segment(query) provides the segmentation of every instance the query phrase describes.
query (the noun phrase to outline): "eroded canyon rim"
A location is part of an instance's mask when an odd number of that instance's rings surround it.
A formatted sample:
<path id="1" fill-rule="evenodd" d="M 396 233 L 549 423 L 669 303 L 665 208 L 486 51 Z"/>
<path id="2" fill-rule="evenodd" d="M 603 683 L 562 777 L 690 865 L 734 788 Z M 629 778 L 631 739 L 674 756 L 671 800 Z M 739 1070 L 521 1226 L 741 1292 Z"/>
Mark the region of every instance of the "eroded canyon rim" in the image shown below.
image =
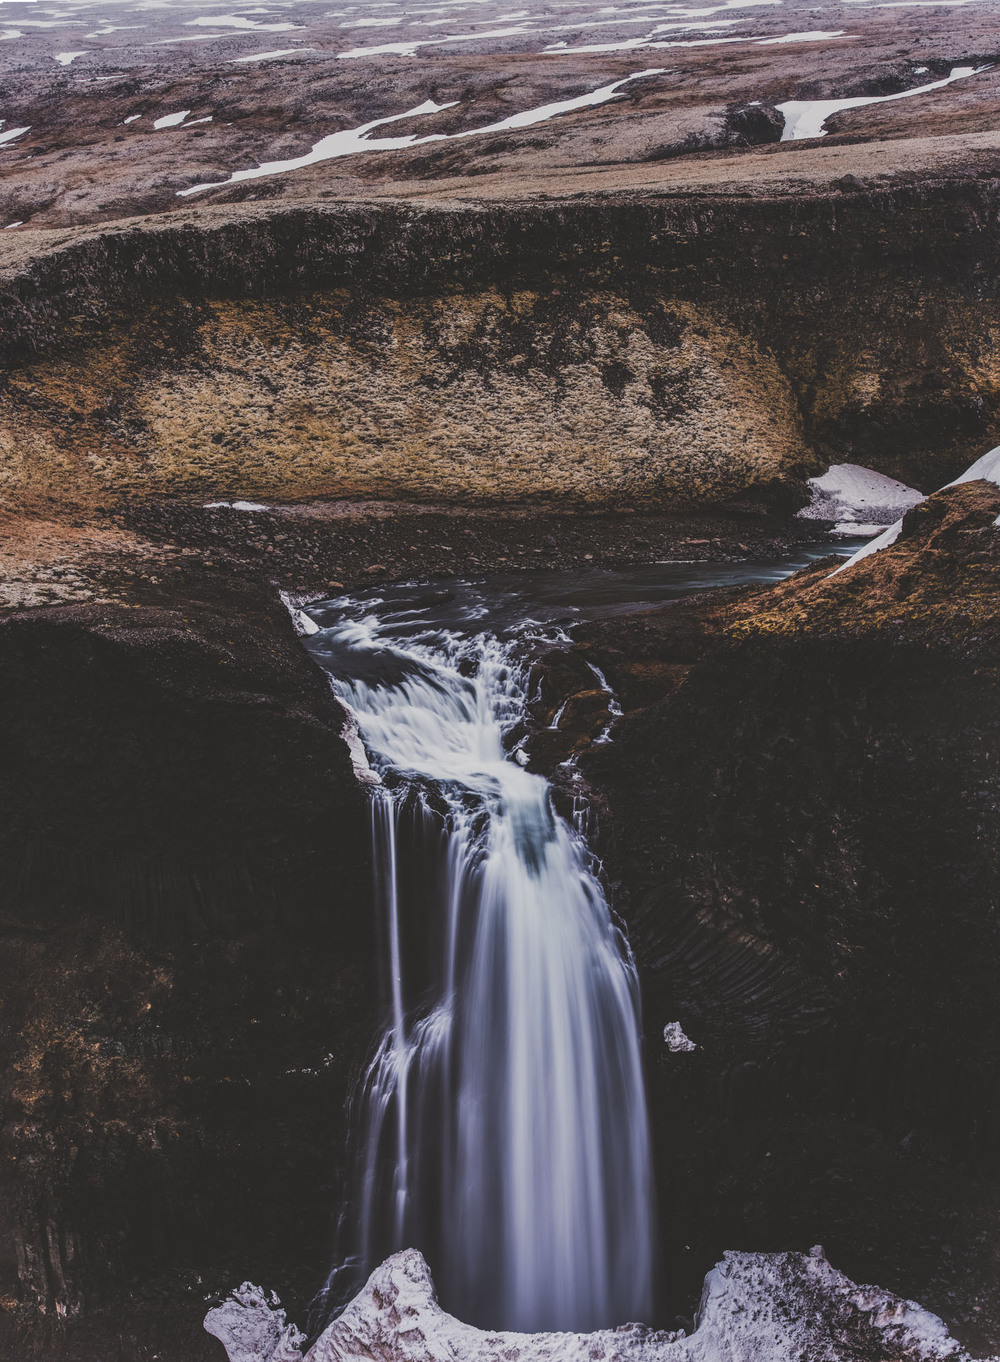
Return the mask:
<path id="1" fill-rule="evenodd" d="M 323 497 L 673 508 L 796 494 L 803 476 L 846 458 L 931 490 L 965 467 L 1000 428 L 996 333 L 997 198 L 993 180 L 947 179 L 918 185 L 805 194 L 795 199 L 628 196 L 540 204 L 352 204 L 298 209 L 233 207 L 41 236 L 24 233 L 7 249 L 0 303 L 7 367 L 0 423 L 4 504 L 43 513 L 49 508 L 108 509 L 148 496 L 298 500 Z"/>
<path id="2" fill-rule="evenodd" d="M 344 1098 L 377 1030 L 365 795 L 354 780 L 338 704 L 299 646 L 279 591 L 316 599 L 341 586 L 520 569 L 772 557 L 816 530 L 790 521 L 809 475 L 849 459 L 929 491 L 958 474 L 1000 435 L 997 184 L 988 149 L 979 161 L 891 182 L 821 178 L 793 195 L 746 182 L 739 192 L 620 190 L 539 201 L 426 199 L 221 205 L 95 225 L 13 233 L 1 241 L 1 695 L 3 820 L 4 1187 L 0 1223 L 4 1347 L 83 1362 L 115 1343 L 124 1358 L 212 1359 L 200 1322 L 204 1299 L 248 1275 L 278 1289 L 299 1318 L 327 1263 L 330 1215 L 343 1197 Z M 690 1317 L 704 1272 L 725 1248 L 794 1249 L 822 1240 L 836 1266 L 936 1309 L 972 1351 L 996 1349 L 1000 1331 L 993 1274 L 997 1225 L 994 844 L 996 491 L 977 485 L 928 502 L 886 562 L 826 584 L 819 568 L 769 592 L 722 595 L 579 631 L 576 647 L 542 666 L 533 760 L 546 770 L 575 750 L 599 811 L 609 886 L 627 923 L 643 982 L 665 1262 L 664 1318 Z M 609 716 L 586 660 L 601 666 L 627 713 L 610 747 L 589 751 Z M 700 1046 L 692 1055 L 660 1052 L 654 1039 L 680 1015 Z"/>

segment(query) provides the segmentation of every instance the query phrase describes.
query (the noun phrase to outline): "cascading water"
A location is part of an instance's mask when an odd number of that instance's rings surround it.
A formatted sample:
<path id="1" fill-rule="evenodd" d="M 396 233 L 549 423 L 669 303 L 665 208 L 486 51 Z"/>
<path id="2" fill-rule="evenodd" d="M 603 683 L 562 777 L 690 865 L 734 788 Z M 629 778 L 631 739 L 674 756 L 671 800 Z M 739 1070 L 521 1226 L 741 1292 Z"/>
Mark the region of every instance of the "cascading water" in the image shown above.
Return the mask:
<path id="1" fill-rule="evenodd" d="M 526 708 L 526 673 L 516 640 L 441 626 L 417 612 L 341 601 L 319 614 L 334 620 L 308 641 L 312 653 L 333 676 L 336 692 L 354 709 L 368 751 L 385 783 L 372 791 L 372 817 L 377 899 L 385 923 L 390 1007 L 389 1024 L 363 1084 L 354 1263 L 364 1273 L 400 1247 L 419 1247 L 431 1261 L 445 1306 L 472 1322 L 513 1330 L 588 1330 L 649 1317 L 654 1236 L 650 1158 L 634 968 L 594 872 L 583 837 L 555 813 L 548 783 L 512 760 L 504 744 Z M 430 965 L 407 959 L 427 950 L 432 942 Z"/>

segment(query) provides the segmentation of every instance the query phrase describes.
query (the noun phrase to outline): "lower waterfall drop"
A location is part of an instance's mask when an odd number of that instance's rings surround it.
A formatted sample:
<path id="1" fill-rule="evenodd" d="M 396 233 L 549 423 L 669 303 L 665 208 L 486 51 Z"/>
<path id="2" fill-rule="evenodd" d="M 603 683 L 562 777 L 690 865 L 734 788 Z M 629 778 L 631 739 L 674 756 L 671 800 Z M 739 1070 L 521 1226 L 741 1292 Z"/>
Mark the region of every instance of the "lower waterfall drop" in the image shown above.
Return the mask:
<path id="1" fill-rule="evenodd" d="M 583 838 L 555 812 L 548 782 L 509 758 L 504 739 L 525 713 L 527 675 L 515 644 L 493 634 L 443 628 L 411 609 L 381 614 L 345 598 L 329 624 L 307 640 L 311 652 L 332 676 L 335 691 L 354 711 L 368 752 L 385 783 L 371 792 L 377 906 L 386 944 L 388 1024 L 359 1094 L 359 1164 L 349 1256 L 359 1276 L 400 1248 L 417 1247 L 429 1258 L 446 1308 L 485 1328 L 590 1331 L 650 1317 L 654 1238 L 653 1186 L 640 1037 L 638 985 L 628 948 L 612 917 Z"/>

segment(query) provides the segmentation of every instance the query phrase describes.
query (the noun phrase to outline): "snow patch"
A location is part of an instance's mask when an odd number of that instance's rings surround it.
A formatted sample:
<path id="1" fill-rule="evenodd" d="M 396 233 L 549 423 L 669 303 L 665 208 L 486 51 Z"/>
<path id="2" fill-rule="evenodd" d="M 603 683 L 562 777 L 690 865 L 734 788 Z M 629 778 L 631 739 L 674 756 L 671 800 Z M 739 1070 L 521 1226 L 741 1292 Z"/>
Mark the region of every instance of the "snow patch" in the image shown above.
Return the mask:
<path id="1" fill-rule="evenodd" d="M 65 52 L 54 55 L 54 60 L 58 63 L 64 66 L 68 66 L 80 56 L 87 54 L 87 50 L 79 50 L 81 51 Z"/>
<path id="2" fill-rule="evenodd" d="M 438 1304 L 429 1268 L 421 1254 L 412 1248 L 395 1254 L 373 1272 L 366 1285 L 302 1358 L 303 1337 L 285 1319 L 276 1297 L 246 1283 L 206 1316 L 205 1329 L 224 1344 L 230 1362 L 346 1362 L 363 1357 L 377 1362 L 541 1362 L 691 1362 L 777 1362 L 800 1358 L 839 1362 L 863 1355 L 877 1362 L 971 1362 L 941 1320 L 917 1304 L 875 1287 L 856 1284 L 829 1264 L 820 1245 L 805 1253 L 727 1253 L 706 1277 L 694 1333 L 656 1331 L 635 1323 L 591 1334 L 550 1333 L 522 1334 L 479 1330 L 445 1313 Z"/>
<path id="3" fill-rule="evenodd" d="M 275 50 L 232 59 L 235 64 L 242 63 L 250 63 L 279 58 L 302 53 L 314 52 L 319 50 L 311 47 L 298 47 L 300 48 Z"/>
<path id="4" fill-rule="evenodd" d="M 184 110 L 178 112 L 162 116 L 154 121 L 153 126 L 155 130 L 162 130 L 180 125 L 191 112 L 191 110 Z"/>
<path id="5" fill-rule="evenodd" d="M 760 45 L 798 43 L 837 39 L 850 36 L 843 30 L 837 31 L 813 31 L 785 34 L 778 37 L 762 39 L 758 40 Z"/>
<path id="6" fill-rule="evenodd" d="M 296 633 L 301 636 L 307 636 L 319 632 L 319 627 L 315 622 L 301 607 L 310 599 L 317 599 L 317 597 L 297 596 L 281 590 L 280 599 L 291 616 Z"/>
<path id="7" fill-rule="evenodd" d="M 692 1052 L 699 1047 L 687 1037 L 682 1028 L 680 1022 L 675 1021 L 665 1024 L 663 1032 L 663 1039 L 669 1051 L 673 1053 Z"/>
<path id="8" fill-rule="evenodd" d="M 275 32 L 299 29 L 305 26 L 287 22 L 265 24 L 237 15 L 210 17 L 200 17 L 186 22 L 186 26 L 225 27 L 246 31 L 262 31 Z"/>
<path id="9" fill-rule="evenodd" d="M 297 1351 L 252 1353 L 233 1352 L 227 1339 L 220 1330 L 225 1330 L 234 1337 L 233 1326 L 240 1319 L 230 1311 L 222 1316 L 220 1311 L 226 1311 L 241 1292 L 249 1291 L 251 1332 L 254 1338 L 270 1338 L 276 1330 L 267 1327 L 259 1311 L 266 1306 L 263 1291 L 245 1283 L 219 1311 L 212 1311 L 206 1318 L 205 1327 L 223 1342 L 232 1362 L 270 1362 L 293 1362 L 302 1355 Z M 337 700 L 345 712 L 345 720 L 340 735 L 348 748 L 356 781 L 366 785 L 382 785 L 381 777 L 371 766 L 361 736 L 357 717 L 351 706 L 339 695 Z M 296 633 L 301 637 L 318 633 L 321 629 L 302 607 L 310 597 L 297 596 L 282 590 L 280 597 L 291 617 Z M 235 508 L 268 509 L 248 503 L 231 503 Z M 275 1336 L 285 1337 L 284 1312 L 280 1310 L 281 1327 Z M 230 503 L 209 503 L 214 507 Z M 214 1320 L 214 1327 L 209 1328 L 209 1320 Z M 296 1333 L 293 1326 L 288 1327 Z"/>
<path id="10" fill-rule="evenodd" d="M 223 1343 L 231 1362 L 291 1362 L 302 1357 L 300 1345 L 304 1340 L 295 1325 L 286 1325 L 285 1311 L 279 1308 L 279 1298 L 272 1292 L 269 1298 L 262 1289 L 245 1281 L 222 1305 L 209 1312 L 204 1322 L 205 1330 Z"/>
<path id="11" fill-rule="evenodd" d="M 340 735 L 347 746 L 350 754 L 354 776 L 361 784 L 372 785 L 382 785 L 381 777 L 371 766 L 361 736 L 357 716 L 349 704 L 338 696 L 338 700 L 346 712 L 346 719 Z M 314 626 L 311 632 L 319 630 L 312 620 Z"/>
<path id="12" fill-rule="evenodd" d="M 204 504 L 206 509 L 227 508 L 250 512 L 266 511 L 270 509 L 267 505 L 243 500 L 234 501 L 216 501 Z M 209 120 L 195 120 L 200 122 Z"/>
<path id="13" fill-rule="evenodd" d="M 1000 445 L 985 454 L 971 465 L 961 476 L 937 490 L 942 491 L 974 480 L 986 480 L 1000 486 Z M 895 523 L 870 543 L 864 546 L 828 575 L 832 577 L 897 541 L 902 528 L 903 520 L 901 516 Z M 1000 518 L 994 523 L 1000 525 Z"/>
<path id="14" fill-rule="evenodd" d="M 781 141 L 816 138 L 826 135 L 825 123 L 833 114 L 847 110 L 907 98 L 940 89 L 960 79 L 964 79 L 990 69 L 989 65 L 975 67 L 954 67 L 946 78 L 891 95 L 860 97 L 836 100 L 788 101 L 775 106 L 785 119 Z"/>
<path id="15" fill-rule="evenodd" d="M 357 128 L 343 130 L 323 138 L 305 155 L 283 161 L 268 162 L 256 167 L 233 172 L 228 180 L 195 185 L 177 192 L 177 196 L 186 196 L 236 182 L 295 170 L 324 161 L 349 155 L 398 149 L 528 127 L 574 110 L 597 106 L 618 97 L 622 87 L 635 80 L 665 73 L 660 67 L 635 73 L 584 95 L 522 111 L 498 122 L 452 134 L 405 135 L 400 137 L 372 139 L 367 135 L 375 128 L 409 118 L 441 112 L 456 105 L 457 100 L 439 106 L 432 99 L 403 113 L 373 120 Z"/>
<path id="16" fill-rule="evenodd" d="M 30 130 L 30 124 L 29 126 L 10 129 L 4 132 L 0 133 L 0 144 L 8 143 L 21 136 Z M 0 127 L 2 127 L 5 120 L 0 120 Z"/>
<path id="17" fill-rule="evenodd" d="M 882 527 L 892 523 L 911 507 L 924 500 L 923 494 L 899 481 L 858 465 L 838 464 L 830 467 L 823 475 L 808 480 L 811 502 L 797 513 L 799 518 L 837 522 L 834 532 L 840 534 L 879 534 Z"/>

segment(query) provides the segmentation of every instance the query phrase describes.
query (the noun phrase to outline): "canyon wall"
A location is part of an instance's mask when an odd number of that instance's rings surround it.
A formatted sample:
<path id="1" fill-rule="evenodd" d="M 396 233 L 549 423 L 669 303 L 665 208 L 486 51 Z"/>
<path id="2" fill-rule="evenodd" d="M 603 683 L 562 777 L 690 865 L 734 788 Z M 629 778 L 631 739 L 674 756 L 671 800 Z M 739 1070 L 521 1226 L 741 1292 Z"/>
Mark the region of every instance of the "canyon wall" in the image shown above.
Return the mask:
<path id="1" fill-rule="evenodd" d="M 659 506 L 767 501 L 830 461 L 862 462 L 928 489 L 951 477 L 1000 432 L 997 190 L 984 180 L 952 181 L 786 199 L 643 197 L 459 207 L 388 204 L 285 209 L 243 205 L 53 234 L 20 233 L 0 274 L 0 343 L 7 368 L 0 408 L 0 495 L 7 506 L 102 508 L 152 493 L 200 499 L 333 497 Z"/>
<path id="2" fill-rule="evenodd" d="M 693 598 L 662 610 L 583 626 L 578 646 L 605 671 L 627 711 L 609 746 L 595 749 L 586 767 L 606 798 L 604 861 L 639 964 L 651 1057 L 649 1087 L 661 1187 L 667 1281 L 692 1290 L 717 1241 L 762 1248 L 821 1240 L 852 1271 L 920 1301 L 944 1316 L 973 1352 L 994 1353 L 1000 1332 L 993 1264 L 998 1251 L 1000 1076 L 995 998 L 998 978 L 996 849 L 1000 828 L 995 756 L 998 738 L 996 593 L 1000 574 L 999 491 L 976 481 L 934 497 L 908 513 L 898 543 L 830 579 L 834 559 L 823 560 L 775 587 Z M 678 1020 L 698 1050 L 674 1054 L 661 1038 L 665 1024 Z"/>

